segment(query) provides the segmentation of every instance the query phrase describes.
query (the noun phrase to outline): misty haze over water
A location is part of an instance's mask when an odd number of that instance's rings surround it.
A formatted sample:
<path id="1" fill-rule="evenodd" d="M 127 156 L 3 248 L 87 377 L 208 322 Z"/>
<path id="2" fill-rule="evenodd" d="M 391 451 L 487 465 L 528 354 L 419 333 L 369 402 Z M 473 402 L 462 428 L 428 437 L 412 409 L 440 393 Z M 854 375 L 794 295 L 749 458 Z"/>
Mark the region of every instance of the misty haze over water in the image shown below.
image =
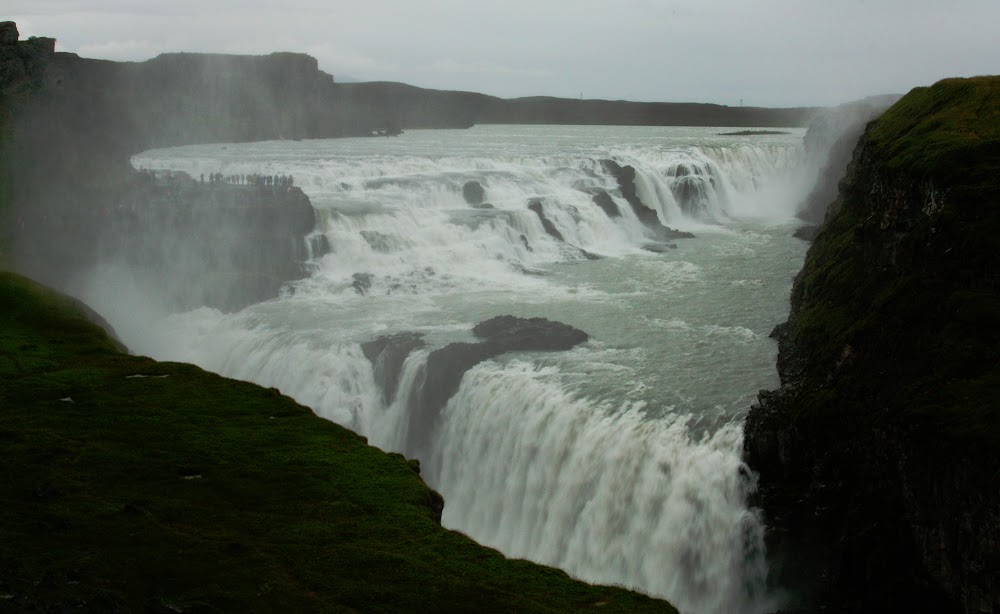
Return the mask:
<path id="1" fill-rule="evenodd" d="M 189 361 L 219 373 L 276 387 L 330 419 L 358 431 L 379 447 L 421 459 L 424 479 L 445 496 L 444 523 L 508 554 L 557 566 L 584 580 L 620 584 L 666 598 L 689 612 L 764 612 L 774 603 L 764 591 L 763 525 L 745 500 L 754 483 L 741 461 L 742 421 L 758 390 L 776 386 L 775 347 L 767 334 L 786 315 L 788 292 L 806 246 L 792 235 L 794 210 L 811 178 L 802 147 L 802 129 L 771 136 L 721 136 L 711 128 L 484 126 L 465 131 L 411 131 L 396 139 L 349 139 L 192 146 L 145 152 L 132 159 L 135 167 L 230 175 L 289 173 L 310 197 L 332 252 L 310 262 L 311 274 L 276 299 L 230 314 L 205 307 L 177 313 L 157 301 L 161 291 L 121 262 L 109 262 L 76 280 L 75 290 L 110 320 L 131 350 L 161 359 Z M 412 422 L 431 350 L 456 341 L 471 341 L 475 323 L 503 314 L 558 320 L 588 332 L 591 341 L 569 352 L 507 354 L 473 367 L 430 425 Z M 408 353 L 389 392 L 361 345 L 397 332 L 421 334 L 426 345 Z M 635 167 L 637 194 L 664 225 L 693 232 L 697 238 L 663 240 L 640 221 L 603 160 Z M 463 190 L 472 181 L 482 186 L 484 204 L 470 205 Z M 616 216 L 594 201 L 597 193 L 609 194 Z M 417 428 L 430 430 L 426 437 L 413 439 Z"/>

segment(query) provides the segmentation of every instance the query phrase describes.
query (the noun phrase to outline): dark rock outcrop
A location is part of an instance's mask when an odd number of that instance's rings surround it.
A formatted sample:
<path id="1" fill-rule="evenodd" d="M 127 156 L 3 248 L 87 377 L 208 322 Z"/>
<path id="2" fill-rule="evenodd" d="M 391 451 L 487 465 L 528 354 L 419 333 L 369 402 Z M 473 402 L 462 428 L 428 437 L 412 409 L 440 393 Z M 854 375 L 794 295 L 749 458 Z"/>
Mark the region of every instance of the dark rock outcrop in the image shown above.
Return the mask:
<path id="1" fill-rule="evenodd" d="M 422 334 L 409 332 L 383 336 L 363 344 L 361 347 L 364 354 L 373 365 L 376 382 L 379 386 L 383 396 L 383 400 L 387 406 L 394 401 L 396 396 L 403 365 L 410 353 L 425 346 Z"/>
<path id="2" fill-rule="evenodd" d="M 529 201 L 528 208 L 538 216 L 546 233 L 555 239 L 560 242 L 566 242 L 563 236 L 550 219 L 545 215 L 542 201 L 539 199 L 534 199 Z"/>
<path id="3" fill-rule="evenodd" d="M 655 211 L 644 205 L 638 195 L 635 182 L 636 172 L 635 168 L 629 165 L 622 166 L 614 160 L 606 159 L 600 161 L 606 172 L 616 179 L 623 198 L 627 201 L 638 218 L 652 233 L 658 240 L 667 240 L 683 238 L 693 238 L 693 234 L 673 229 L 662 225 Z"/>
<path id="4" fill-rule="evenodd" d="M 15 22 L 11 21 L 0 22 L 0 45 L 14 45 L 18 42 L 19 36 L 19 32 Z"/>
<path id="5" fill-rule="evenodd" d="M 548 351 L 567 350 L 587 341 L 589 337 L 585 332 L 568 325 L 543 318 L 535 318 L 525 319 L 507 315 L 498 316 L 480 323 L 473 328 L 473 334 L 487 343 L 499 346 L 503 352 L 514 351 Z"/>
<path id="6" fill-rule="evenodd" d="M 609 194 L 604 190 L 598 190 L 593 194 L 592 199 L 595 204 L 603 210 L 606 215 L 610 218 L 620 217 L 621 213 L 617 205 Z"/>
<path id="7" fill-rule="evenodd" d="M 315 225 L 315 215 L 307 197 L 299 188 L 197 181 L 181 173 L 136 173 L 129 164 L 129 156 L 148 147 L 215 140 L 240 140 L 307 134 L 316 98 L 308 94 L 321 78 L 314 59 L 294 54 L 273 54 L 266 57 L 171 54 L 140 64 L 85 60 L 71 54 L 55 53 L 52 39 L 35 38 L 0 47 L 3 115 L 12 136 L 0 145 L 0 220 L 0 250 L 10 244 L 10 259 L 18 270 L 60 287 L 97 262 L 126 263 L 146 285 L 162 288 L 162 299 L 171 309 L 207 305 L 229 310 L 278 295 L 281 286 L 306 274 L 304 262 L 330 248 L 324 240 L 307 240 Z"/>
<path id="8" fill-rule="evenodd" d="M 789 321 L 776 329 L 781 389 L 762 393 L 745 422 L 745 456 L 760 476 L 759 499 L 769 527 L 768 551 L 774 581 L 796 597 L 789 607 L 849 611 L 1000 612 L 1000 463 L 995 452 L 1000 443 L 1000 293 L 996 271 L 1000 270 L 1000 130 L 1000 77 L 945 81 L 913 91 L 867 127 L 793 288 Z"/>
<path id="9" fill-rule="evenodd" d="M 428 357 L 420 396 L 416 407 L 411 409 L 407 456 L 418 456 L 426 451 L 437 425 L 437 416 L 450 398 L 457 392 L 465 372 L 482 362 L 508 352 L 519 351 L 554 351 L 567 350 L 588 340 L 588 334 L 571 326 L 542 318 L 523 319 L 512 316 L 499 316 L 477 324 L 472 331 L 481 340 L 475 343 L 457 342 L 432 351 Z"/>
<path id="10" fill-rule="evenodd" d="M 546 233 L 562 244 L 564 249 L 570 252 L 573 256 L 588 260 L 600 260 L 600 256 L 577 246 L 566 242 L 562 234 L 544 212 L 544 207 L 542 199 L 532 199 L 529 203 L 528 208 L 538 216 Z M 529 251 L 532 249 L 522 234 L 522 240 Z M 574 217 L 579 221 L 578 213 L 573 209 Z"/>
<path id="11" fill-rule="evenodd" d="M 482 185 L 477 181 L 468 181 L 463 186 L 463 198 L 469 205 L 476 206 L 483 204 L 485 197 L 485 191 Z"/>
<path id="12" fill-rule="evenodd" d="M 315 213 L 307 196 L 299 189 L 200 182 L 183 173 L 132 172 L 122 183 L 100 189 L 64 192 L 53 185 L 50 197 L 19 213 L 18 230 L 22 237 L 41 237 L 34 241 L 20 241 L 16 254 L 24 270 L 46 280 L 65 281 L 77 271 L 103 263 L 127 267 L 142 282 L 158 289 L 158 299 L 169 309 L 189 309 L 205 305 L 228 311 L 277 296 L 283 284 L 306 277 L 309 257 L 320 257 L 329 246 L 324 240 L 312 241 L 307 238 L 315 227 Z M 63 200 L 76 197 L 85 202 L 95 198 L 101 206 L 65 208 Z"/>
<path id="13" fill-rule="evenodd" d="M 352 286 L 357 293 L 361 295 L 366 295 L 372 286 L 374 281 L 374 275 L 370 273 L 356 273 L 352 275 Z"/>

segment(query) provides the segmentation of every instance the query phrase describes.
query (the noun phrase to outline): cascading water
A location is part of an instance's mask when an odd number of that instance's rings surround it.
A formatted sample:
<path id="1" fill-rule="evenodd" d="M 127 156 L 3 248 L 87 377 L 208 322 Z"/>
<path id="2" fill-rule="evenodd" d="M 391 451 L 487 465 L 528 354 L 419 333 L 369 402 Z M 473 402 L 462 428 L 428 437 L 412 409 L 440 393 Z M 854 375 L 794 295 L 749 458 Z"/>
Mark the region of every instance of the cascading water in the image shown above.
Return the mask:
<path id="1" fill-rule="evenodd" d="M 763 527 L 745 501 L 754 481 L 741 462 L 742 420 L 758 389 L 776 385 L 771 327 L 784 318 L 791 281 L 805 247 L 793 237 L 791 182 L 801 150 L 801 131 L 772 137 L 721 137 L 706 129 L 490 126 L 464 131 L 411 132 L 396 139 L 361 139 L 198 146 L 148 152 L 136 158 L 135 166 L 224 174 L 291 174 L 311 199 L 330 253 L 310 263 L 311 276 L 291 285 L 281 298 L 229 314 L 206 308 L 170 314 L 155 311 L 150 289 L 127 281 L 120 264 L 101 268 L 81 282 L 80 293 L 111 321 L 131 349 L 159 358 L 190 361 L 216 372 L 278 388 L 330 419 L 356 430 L 383 449 L 408 452 L 421 458 L 424 478 L 445 496 L 444 523 L 508 554 L 554 565 L 586 580 L 623 585 L 670 599 L 685 612 L 757 612 L 771 607 L 764 592 Z M 562 321 L 589 333 L 591 341 L 570 351 L 502 354 L 473 366 L 462 376 L 456 393 L 441 406 L 418 411 L 432 350 L 457 342 L 474 342 L 470 329 L 478 322 L 507 313 Z M 389 334 L 409 345 L 390 359 L 374 357 L 366 343 Z M 633 197 L 608 169 L 634 168 Z M 483 187 L 483 202 L 468 202 L 462 192 L 471 181 Z M 660 224 L 696 233 L 695 239 L 670 239 Z"/>

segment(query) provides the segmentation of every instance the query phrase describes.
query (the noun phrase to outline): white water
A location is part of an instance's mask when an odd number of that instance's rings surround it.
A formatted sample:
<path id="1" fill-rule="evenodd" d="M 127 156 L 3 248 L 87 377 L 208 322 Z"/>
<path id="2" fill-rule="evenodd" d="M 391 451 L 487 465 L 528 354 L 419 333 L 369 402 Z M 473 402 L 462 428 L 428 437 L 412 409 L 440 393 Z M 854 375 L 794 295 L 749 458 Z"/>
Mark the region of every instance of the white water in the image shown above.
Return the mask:
<path id="1" fill-rule="evenodd" d="M 426 480 L 446 497 L 443 523 L 512 555 L 559 566 L 575 576 L 667 597 L 685 612 L 759 612 L 772 606 L 764 594 L 763 529 L 745 499 L 753 484 L 741 462 L 742 420 L 758 389 L 777 385 L 770 329 L 784 318 L 792 277 L 800 265 L 805 245 L 790 237 L 802 132 L 769 137 L 720 137 L 709 129 L 490 126 L 464 131 L 413 132 L 396 139 L 355 139 L 188 147 L 148 152 L 134 159 L 135 166 L 209 172 L 291 174 L 311 198 L 333 252 L 314 262 L 314 273 L 279 298 L 230 315 L 206 308 L 178 314 L 157 313 L 154 290 L 129 281 L 121 268 L 106 267 L 82 282 L 84 298 L 103 311 L 132 350 L 163 359 L 186 360 L 220 373 L 279 388 L 325 417 L 355 429 L 386 450 L 405 451 L 412 397 L 419 389 L 428 349 L 408 357 L 395 402 L 387 407 L 359 344 L 389 332 L 423 332 L 430 348 L 471 338 L 471 325 L 495 315 L 543 316 L 573 325 L 591 334 L 591 341 L 569 352 L 514 354 L 487 361 L 467 372 L 459 390 L 442 411 L 428 449 L 417 450 Z M 698 234 L 661 254 L 641 250 L 652 240 L 599 162 L 608 157 L 637 168 L 637 192 L 663 223 Z M 462 186 L 468 180 L 480 181 L 494 210 L 473 209 L 463 201 Z M 545 213 L 566 240 L 562 244 L 548 235 L 526 201 L 541 197 Z M 610 219 L 590 198 L 595 187 L 611 192 L 623 216 Z M 357 273 L 372 274 L 372 287 L 362 296 L 351 286 Z M 586 261 L 579 248 L 604 257 Z"/>

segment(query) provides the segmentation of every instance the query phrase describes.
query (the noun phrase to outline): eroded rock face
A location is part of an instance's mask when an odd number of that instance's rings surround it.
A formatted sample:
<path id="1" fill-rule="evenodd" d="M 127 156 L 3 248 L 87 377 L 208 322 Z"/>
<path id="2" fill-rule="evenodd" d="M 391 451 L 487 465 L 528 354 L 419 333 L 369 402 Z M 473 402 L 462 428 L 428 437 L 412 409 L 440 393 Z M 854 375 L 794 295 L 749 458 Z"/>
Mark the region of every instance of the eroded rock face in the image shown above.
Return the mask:
<path id="1" fill-rule="evenodd" d="M 745 424 L 744 457 L 761 478 L 758 499 L 769 528 L 768 552 L 773 581 L 796 598 L 788 607 L 851 611 L 1000 612 L 1000 465 L 995 454 L 1000 418 L 981 407 L 995 405 L 987 384 L 997 379 L 999 292 L 982 284 L 1000 267 L 994 243 L 1000 223 L 1000 190 L 985 183 L 961 184 L 975 169 L 968 165 L 948 181 L 893 165 L 871 136 L 876 124 L 862 137 L 792 291 L 790 320 L 775 329 L 781 389 L 761 393 Z M 971 164 L 996 165 L 996 154 L 980 147 Z"/>
<path id="2" fill-rule="evenodd" d="M 585 332 L 568 325 L 543 318 L 533 318 L 527 319 L 507 315 L 496 317 L 477 324 L 473 329 L 473 334 L 487 342 L 499 345 L 505 351 L 548 351 L 567 350 L 587 341 L 589 337 Z"/>
<path id="3" fill-rule="evenodd" d="M 468 204 L 473 206 L 482 205 L 485 198 L 485 191 L 482 185 L 477 181 L 469 181 L 463 185 L 463 197 Z"/>
<path id="4" fill-rule="evenodd" d="M 546 233 L 561 243 L 566 241 L 560 231 L 556 228 L 553 222 L 545 215 L 542 201 L 539 199 L 533 199 L 528 203 L 528 208 L 538 216 Z"/>
<path id="5" fill-rule="evenodd" d="M 607 216 L 611 218 L 620 217 L 621 213 L 617 205 L 605 190 L 599 190 L 593 194 L 592 199 L 594 203 L 604 211 Z"/>
<path id="6" fill-rule="evenodd" d="M 16 44 L 19 38 L 19 32 L 15 22 L 11 21 L 0 22 L 0 45 L 12 45 Z"/>
<path id="7" fill-rule="evenodd" d="M 415 350 L 423 348 L 426 344 L 421 333 L 406 332 L 381 337 L 361 345 L 362 351 L 372 364 L 376 381 L 382 392 L 384 401 L 386 405 L 392 404 L 396 396 L 403 365 L 408 356 Z"/>
<path id="8" fill-rule="evenodd" d="M 653 234 L 657 240 L 668 240 L 682 238 L 693 238 L 694 234 L 669 228 L 661 224 L 656 212 L 644 205 L 638 195 L 635 182 L 636 172 L 635 168 L 629 165 L 622 166 L 613 160 L 605 159 L 601 163 L 606 172 L 616 179 L 623 197 L 627 201 L 638 218 Z"/>
<path id="9" fill-rule="evenodd" d="M 590 339 L 586 333 L 566 324 L 541 318 L 524 319 L 511 316 L 500 316 L 477 324 L 472 331 L 481 341 L 475 343 L 457 342 L 431 352 L 427 359 L 424 381 L 416 406 L 412 407 L 407 446 L 407 456 L 417 456 L 429 449 L 429 444 L 437 426 L 437 417 L 447 402 L 458 390 L 465 372 L 480 363 L 505 353 L 515 351 L 556 351 L 567 350 Z"/>
<path id="10" fill-rule="evenodd" d="M 92 197 L 83 189 L 53 198 L 54 208 L 44 199 L 21 213 L 23 235 L 44 237 L 46 241 L 20 241 L 16 255 L 30 274 L 50 282 L 60 281 L 77 269 L 104 263 L 125 266 L 146 283 L 162 289 L 159 297 L 169 309 L 190 309 L 205 305 L 230 312 L 277 296 L 285 283 L 306 277 L 309 256 L 319 256 L 330 246 L 324 241 L 307 239 L 315 226 L 315 213 L 307 196 L 297 188 L 278 188 L 200 182 L 181 172 L 155 176 L 135 171 L 118 188 L 103 193 L 101 206 L 64 209 L 62 203 L 78 194 L 82 202 Z"/>

